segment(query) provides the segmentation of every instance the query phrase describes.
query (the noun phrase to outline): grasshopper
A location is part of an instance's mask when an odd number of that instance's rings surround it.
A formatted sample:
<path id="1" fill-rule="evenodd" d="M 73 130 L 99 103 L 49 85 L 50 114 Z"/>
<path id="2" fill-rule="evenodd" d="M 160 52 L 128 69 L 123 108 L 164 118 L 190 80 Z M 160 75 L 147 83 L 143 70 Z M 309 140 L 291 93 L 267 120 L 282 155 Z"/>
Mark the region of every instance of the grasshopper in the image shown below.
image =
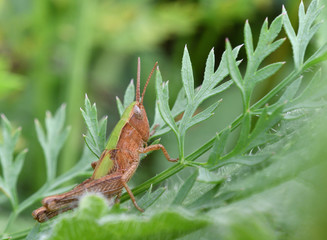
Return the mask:
<path id="1" fill-rule="evenodd" d="M 136 100 L 126 108 L 121 118 L 114 128 L 110 136 L 106 147 L 102 153 L 98 161 L 92 163 L 91 165 L 94 171 L 92 176 L 68 192 L 61 194 L 45 197 L 42 201 L 43 206 L 33 211 L 32 215 L 38 222 L 43 222 L 61 213 L 72 209 L 78 206 L 78 201 L 81 196 L 87 192 L 97 192 L 101 193 L 108 198 L 115 198 L 115 203 L 119 203 L 123 187 L 129 195 L 134 205 L 139 211 L 144 212 L 138 205 L 132 192 L 127 184 L 136 171 L 140 161 L 140 154 L 161 149 L 167 160 L 171 162 L 175 162 L 179 160 L 171 158 L 163 145 L 157 144 L 146 146 L 150 135 L 150 130 L 147 115 L 143 103 L 144 96 L 148 84 L 157 65 L 156 62 L 147 80 L 143 90 L 142 95 L 140 95 L 140 58 L 138 58 L 137 75 Z"/>

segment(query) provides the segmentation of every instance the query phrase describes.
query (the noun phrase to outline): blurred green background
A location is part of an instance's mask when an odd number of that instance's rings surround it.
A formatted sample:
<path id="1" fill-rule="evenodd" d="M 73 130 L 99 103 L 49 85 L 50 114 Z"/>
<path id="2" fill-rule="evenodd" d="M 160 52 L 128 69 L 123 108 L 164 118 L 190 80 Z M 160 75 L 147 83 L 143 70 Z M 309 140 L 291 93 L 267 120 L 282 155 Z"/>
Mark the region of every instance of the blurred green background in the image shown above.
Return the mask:
<path id="1" fill-rule="evenodd" d="M 281 7 L 284 3 L 291 18 L 296 26 L 299 1 L 265 0 L 222 0 L 174 1 L 164 0 L 158 1 L 142 0 L 138 1 L 88 0 L 0 0 L 0 109 L 15 126 L 22 126 L 23 130 L 18 150 L 28 148 L 29 150 L 19 181 L 19 198 L 23 199 L 35 192 L 45 182 L 45 168 L 43 154 L 36 137 L 33 119 L 38 118 L 43 122 L 46 110 L 53 112 L 64 102 L 67 106 L 67 124 L 72 126 L 70 137 L 60 157 L 59 173 L 65 172 L 78 160 L 84 143 L 82 138 L 85 128 L 79 108 L 83 106 L 84 94 L 87 93 L 92 102 L 96 102 L 99 116 L 108 115 L 108 134 L 119 118 L 115 100 L 116 96 L 122 97 L 131 78 L 136 78 L 137 57 L 141 56 L 142 64 L 141 80 L 143 85 L 155 61 L 158 61 L 164 80 L 170 80 L 170 91 L 172 103 L 181 85 L 180 74 L 182 54 L 186 43 L 190 53 L 197 85 L 201 84 L 206 58 L 211 48 L 215 47 L 216 59 L 218 63 L 225 46 L 225 37 L 229 38 L 234 47 L 243 43 L 243 27 L 245 20 L 249 19 L 253 32 L 253 37 L 257 36 L 261 25 L 267 15 L 270 20 L 281 13 Z M 189 134 L 202 133 L 187 141 L 187 153 L 212 136 L 238 114 L 241 108 L 238 92 L 233 87 L 223 97 L 225 102 L 208 124 L 201 124 Z M 156 159 L 163 157 L 159 154 L 155 154 L 142 164 L 133 183 L 142 181 L 157 173 L 169 163 Z M 145 98 L 145 105 L 151 122 L 153 115 L 155 97 L 154 92 L 154 81 L 151 82 Z M 285 43 L 268 61 L 291 60 L 291 53 L 289 43 Z M 278 74 L 268 83 L 263 83 L 254 95 L 258 99 L 278 81 Z M 1 218 L 6 218 L 11 207 L 6 208 L 6 204 L 1 204 Z M 163 140 L 165 144 L 173 136 L 168 134 Z M 28 210 L 25 217 L 33 222 Z M 173 140 L 168 149 L 175 149 Z M 218 112 L 224 112 L 223 116 Z"/>

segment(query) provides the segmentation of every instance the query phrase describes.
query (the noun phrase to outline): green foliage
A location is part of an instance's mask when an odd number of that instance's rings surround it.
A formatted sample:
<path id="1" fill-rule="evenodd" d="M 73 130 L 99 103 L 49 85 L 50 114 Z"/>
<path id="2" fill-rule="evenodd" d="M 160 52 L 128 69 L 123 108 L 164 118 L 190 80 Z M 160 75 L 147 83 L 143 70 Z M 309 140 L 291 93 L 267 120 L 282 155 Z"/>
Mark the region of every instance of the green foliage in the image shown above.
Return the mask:
<path id="1" fill-rule="evenodd" d="M 92 159 L 96 160 L 88 148 L 85 148 L 80 160 L 75 166 L 65 173 L 58 176 L 56 176 L 56 171 L 59 153 L 67 137 L 69 129 L 70 128 L 64 127 L 65 115 L 65 106 L 63 105 L 56 113 L 53 117 L 50 112 L 47 111 L 45 123 L 47 132 L 44 132 L 39 121 L 35 119 L 35 124 L 37 135 L 44 153 L 47 170 L 47 179 L 41 188 L 22 202 L 18 202 L 16 190 L 16 181 L 21 170 L 26 150 L 18 154 L 14 162 L 12 161 L 13 152 L 19 136 L 19 129 L 12 134 L 12 128 L 8 120 L 3 116 L 3 131 L 4 143 L 1 147 L 1 163 L 4 174 L 4 179 L 1 178 L 2 188 L 6 191 L 6 195 L 10 200 L 13 207 L 13 211 L 8 221 L 5 231 L 8 231 L 16 218 L 21 212 L 46 196 L 63 192 L 73 187 L 67 184 L 73 179 L 80 176 L 89 176 L 90 162 Z M 89 112 L 88 108 L 89 113 L 88 117 L 91 117 L 94 112 Z M 88 102 L 86 101 L 86 109 L 89 107 Z"/>
<path id="2" fill-rule="evenodd" d="M 198 176 L 198 172 L 196 169 L 193 174 L 188 177 L 185 182 L 179 190 L 178 193 L 174 199 L 172 203 L 172 205 L 181 205 L 186 197 L 193 186 Z"/>
<path id="3" fill-rule="evenodd" d="M 97 111 L 96 106 L 94 103 L 91 107 L 91 104 L 87 96 L 86 94 L 85 101 L 85 112 L 82 108 L 81 111 L 84 119 L 88 130 L 88 134 L 84 136 L 85 142 L 90 150 L 94 153 L 97 158 L 100 158 L 100 156 L 102 152 L 105 147 L 106 141 L 106 139 L 107 117 L 105 117 L 98 122 L 97 117 Z"/>
<path id="4" fill-rule="evenodd" d="M 314 23 L 320 13 L 322 9 L 318 5 L 318 1 L 312 1 L 306 13 L 305 12 L 304 6 L 303 2 L 300 3 L 298 15 L 299 17 L 299 27 L 296 35 L 295 32 L 291 25 L 286 9 L 283 6 L 283 17 L 284 27 L 287 34 L 292 45 L 293 51 L 294 63 L 296 70 L 302 67 L 307 46 L 314 35 L 318 30 L 321 24 L 322 23 Z"/>
<path id="5" fill-rule="evenodd" d="M 14 158 L 14 151 L 22 128 L 19 128 L 14 130 L 12 126 L 8 120 L 5 115 L 1 115 L 2 141 L 0 145 L 0 157 L 2 169 L 2 176 L 0 176 L 0 190 L 7 196 L 10 201 L 12 208 L 16 210 L 18 203 L 17 193 L 16 186 L 19 175 L 23 166 L 24 161 L 27 151 L 26 149 L 22 151 Z"/>
<path id="6" fill-rule="evenodd" d="M 302 2 L 299 9 L 299 28 L 297 36 L 289 20 L 286 10 L 268 26 L 268 19 L 263 23 L 256 47 L 254 45 L 250 24 L 246 21 L 244 29 L 244 45 L 247 58 L 244 74 L 241 69 L 243 62 L 236 60 L 242 45 L 233 49 L 228 40 L 220 63 L 215 71 L 214 50 L 210 51 L 206 64 L 203 83 L 200 87 L 195 87 L 193 68 L 187 48 L 184 49 L 181 76 L 183 85 L 172 108 L 169 103 L 169 82 L 164 82 L 158 67 L 156 74 L 156 86 L 157 102 L 152 130 L 156 127 L 156 131 L 151 140 L 171 130 L 177 138 L 180 161 L 174 165 L 134 188 L 133 192 L 135 196 L 145 192 L 144 196 L 137 200 L 140 206 L 146 210 L 144 214 L 140 214 L 134 209 L 127 209 L 128 194 L 124 193 L 121 198 L 121 205 L 108 209 L 106 201 L 101 197 L 92 195 L 84 197 L 76 211 L 64 214 L 50 227 L 45 230 L 35 226 L 29 235 L 30 239 L 42 237 L 49 239 L 101 239 L 105 238 L 116 239 L 171 239 L 175 238 L 188 239 L 293 239 L 303 217 L 302 213 L 315 188 L 310 188 L 314 173 L 321 167 L 326 167 L 322 159 L 326 151 L 322 143 L 326 141 L 324 134 L 326 118 L 325 99 L 327 93 L 326 84 L 322 83 L 321 70 L 312 67 L 327 58 L 327 48 L 323 46 L 305 60 L 308 45 L 319 25 L 313 25 L 320 11 L 318 1 L 313 0 L 305 13 Z M 93 155 L 99 156 L 104 147 L 106 119 L 98 121 L 96 108 L 86 97 L 85 108 L 82 112 L 89 132 L 84 140 L 91 151 L 86 148 L 80 162 L 66 173 L 56 178 L 56 169 L 58 153 L 67 135 L 67 128 L 63 128 L 64 118 L 64 108 L 59 109 L 53 118 L 49 113 L 46 122 L 47 135 L 43 131 L 40 124 L 36 124 L 39 141 L 44 150 L 47 166 L 54 168 L 48 170 L 47 181 L 41 189 L 29 198 L 21 203 L 11 217 L 12 220 L 20 211 L 51 192 L 61 192 L 68 189 L 60 185 L 78 176 L 86 175 Z M 215 112 L 221 100 L 214 98 L 227 89 L 234 83 L 240 92 L 243 108 L 242 114 L 189 155 L 185 154 L 185 135 L 189 128 L 206 120 Z M 252 103 L 253 92 L 258 83 L 266 80 L 278 71 L 285 62 L 272 63 L 265 66 L 263 61 L 283 43 L 285 39 L 275 40 L 284 26 L 293 49 L 294 69 L 269 92 L 256 102 Z M 117 98 L 117 107 L 121 114 L 134 98 L 134 85 L 132 81 L 126 90 L 123 103 Z M 176 177 L 171 186 L 157 188 L 153 191 L 154 186 L 183 170 L 187 173 Z M 1 146 L 0 150 L 12 154 L 17 138 L 15 133 L 8 141 L 11 148 Z M 10 165 L 15 166 L 12 175 L 17 179 L 20 167 L 11 158 Z M 198 112 L 199 107 L 210 98 L 215 102 Z M 8 120 L 4 122 L 5 133 L 12 132 Z M 317 72 L 312 76 L 306 72 L 309 66 Z M 211 150 L 208 157 L 199 162 L 200 156 Z M 239 131 L 234 142 L 231 138 L 235 130 Z M 295 203 L 300 195 L 304 202 Z M 1 154 L 1 165 L 7 164 Z M 182 113 L 182 117 L 176 123 L 175 118 Z M 0 184 L 7 182 L 5 175 Z M 314 180 L 311 185 L 317 187 Z M 311 120 L 313 124 L 305 124 Z M 194 173 L 188 174 L 190 169 Z"/>
<path id="7" fill-rule="evenodd" d="M 35 120 L 35 126 L 38 138 L 41 145 L 43 149 L 45 157 L 47 169 L 47 181 L 50 182 L 54 180 L 57 170 L 57 162 L 59 153 L 64 144 L 64 143 L 67 138 L 69 132 L 69 128 L 64 128 L 63 130 L 65 118 L 65 106 L 63 105 L 57 112 L 53 118 L 50 112 L 46 112 L 46 118 L 45 122 L 46 128 L 46 134 L 43 130 L 38 120 Z"/>
<path id="8" fill-rule="evenodd" d="M 178 99 L 179 101 L 175 103 L 174 107 L 180 109 L 185 109 L 182 118 L 179 123 L 179 128 L 174 120 L 174 116 L 169 107 L 169 97 L 168 82 L 163 85 L 160 70 L 157 70 L 156 83 L 156 91 L 158 98 L 158 108 L 162 118 L 165 122 L 174 132 L 178 140 L 181 162 L 184 162 L 184 145 L 186 130 L 196 124 L 209 118 L 217 107 L 220 101 L 215 103 L 205 110 L 194 116 L 195 111 L 196 111 L 201 103 L 208 98 L 217 94 L 227 89 L 232 83 L 230 80 L 218 86 L 217 85 L 227 76 L 228 72 L 226 65 L 227 64 L 225 54 L 223 55 L 222 60 L 217 70 L 214 72 L 214 56 L 213 49 L 210 53 L 207 62 L 203 84 L 200 89 L 194 89 L 194 82 L 191 63 L 187 48 L 185 48 L 182 64 L 182 74 L 183 88 L 184 94 L 183 98 L 186 94 L 186 100 L 182 99 Z M 237 47 L 233 52 L 233 57 L 237 56 L 240 47 Z"/>
<path id="9" fill-rule="evenodd" d="M 143 209 L 149 208 L 152 204 L 158 200 L 165 191 L 166 189 L 162 187 L 161 187 L 157 189 L 153 192 L 152 191 L 152 184 L 149 189 L 144 195 L 143 197 L 138 200 L 138 205 Z"/>
<path id="10" fill-rule="evenodd" d="M 270 65 L 264 67 L 258 70 L 261 63 L 264 59 L 274 51 L 283 43 L 285 39 L 281 39 L 273 42 L 279 33 L 281 29 L 282 25 L 282 17 L 280 16 L 274 20 L 268 29 L 268 22 L 267 18 L 262 26 L 259 39 L 255 51 L 253 49 L 253 42 L 251 30 L 250 26 L 248 22 L 246 22 L 244 30 L 245 46 L 248 61 L 247 65 L 246 72 L 243 78 L 232 55 L 231 47 L 228 41 L 226 41 L 228 68 L 231 76 L 233 80 L 236 85 L 240 90 L 243 98 L 243 109 L 244 113 L 247 111 L 250 104 L 251 95 L 255 85 L 259 82 L 264 80 L 268 78 L 272 75 L 279 70 L 283 63 L 274 63 Z"/>
<path id="11" fill-rule="evenodd" d="M 124 101 L 123 105 L 118 97 L 116 97 L 117 106 L 119 113 L 120 117 L 121 117 L 125 109 L 134 101 L 135 97 L 135 88 L 133 80 L 132 79 L 126 90 L 124 96 Z"/>
<path id="12" fill-rule="evenodd" d="M 52 229 L 52 233 L 48 239 L 108 239 L 106 238 L 115 239 L 173 239 L 195 231 L 207 225 L 209 221 L 200 217 L 195 216 L 191 213 L 184 210 L 180 211 L 174 210 L 167 210 L 144 216 L 117 214 L 108 215 L 109 211 L 107 206 L 107 202 L 101 197 L 94 195 L 90 195 L 81 199 L 79 209 L 75 212 L 73 216 L 65 217 Z"/>

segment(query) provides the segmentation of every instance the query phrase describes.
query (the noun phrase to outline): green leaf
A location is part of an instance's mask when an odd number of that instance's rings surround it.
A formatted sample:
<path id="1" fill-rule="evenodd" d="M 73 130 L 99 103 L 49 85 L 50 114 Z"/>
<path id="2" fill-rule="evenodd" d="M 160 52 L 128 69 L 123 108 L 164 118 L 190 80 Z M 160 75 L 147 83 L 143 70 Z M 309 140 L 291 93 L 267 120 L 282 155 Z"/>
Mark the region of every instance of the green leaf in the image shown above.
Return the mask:
<path id="1" fill-rule="evenodd" d="M 271 24 L 270 28 L 268 30 L 268 19 L 266 18 L 263 25 L 262 26 L 257 46 L 255 51 L 254 54 L 257 58 L 254 64 L 254 69 L 258 69 L 259 63 L 263 61 L 270 53 L 274 51 L 281 45 L 284 40 L 285 39 L 276 40 L 278 41 L 273 42 L 274 40 L 278 35 L 281 30 L 282 26 L 282 15 L 281 15 L 274 19 L 274 20 Z"/>
<path id="2" fill-rule="evenodd" d="M 323 81 L 321 77 L 321 69 L 315 73 L 312 79 L 297 97 L 291 100 L 286 104 L 285 109 L 286 115 L 284 116 L 288 118 L 300 117 L 306 115 L 311 114 L 318 109 L 326 105 L 326 100 L 325 100 L 327 89 L 327 85 Z"/>
<path id="3" fill-rule="evenodd" d="M 265 108 L 257 122 L 254 128 L 249 137 L 249 141 L 251 141 L 260 135 L 264 133 L 271 128 L 281 120 L 282 116 L 281 114 L 283 109 L 285 105 L 280 105 L 275 111 L 269 115 L 268 116 L 267 108 Z"/>
<path id="4" fill-rule="evenodd" d="M 52 181 L 55 178 L 59 153 L 64 144 L 65 140 L 67 139 L 70 128 L 68 127 L 64 128 L 65 114 L 65 107 L 63 104 L 57 111 L 55 115 L 52 117 L 51 113 L 47 112 L 45 121 L 47 134 L 46 136 L 38 120 L 35 121 L 35 125 L 37 133 L 38 139 L 43 149 L 46 161 L 47 171 L 47 177 L 48 181 Z"/>
<path id="5" fill-rule="evenodd" d="M 106 141 L 106 135 L 107 117 L 103 118 L 100 122 L 98 122 L 96 105 L 94 103 L 91 107 L 91 104 L 87 96 L 85 98 L 85 111 L 81 109 L 82 114 L 88 130 L 88 134 L 84 137 L 86 143 L 90 150 L 91 150 L 99 159 L 101 154 L 105 147 Z"/>
<path id="6" fill-rule="evenodd" d="M 26 238 L 26 240 L 34 240 L 39 238 L 40 236 L 39 237 L 40 227 L 40 223 L 36 223 L 38 224 L 35 224 L 31 231 L 29 233 Z"/>
<path id="7" fill-rule="evenodd" d="M 11 173 L 8 180 L 11 184 L 13 190 L 14 188 L 15 190 L 18 178 L 18 177 L 22 169 L 24 162 L 27 151 L 27 149 L 21 151 L 15 158 L 14 162 L 13 162 L 11 171 L 8 169 L 5 170 L 8 171 Z"/>
<path id="8" fill-rule="evenodd" d="M 302 21 L 300 20 L 305 19 L 305 11 L 303 2 L 301 0 L 299 7 L 298 13 L 299 21 Z"/>
<path id="9" fill-rule="evenodd" d="M 215 86 L 226 77 L 229 72 L 227 64 L 228 64 L 227 57 L 227 51 L 225 50 L 222 56 L 220 64 L 219 64 L 218 68 L 214 74 L 213 78 L 212 76 L 212 81 L 210 85 L 210 88 L 212 88 Z M 239 45 L 232 50 L 232 54 L 235 59 L 237 58 L 239 52 L 243 45 Z M 236 61 L 236 65 L 238 66 L 242 61 Z"/>
<path id="10" fill-rule="evenodd" d="M 208 98 L 222 92 L 226 90 L 232 85 L 233 81 L 231 80 L 230 80 L 226 82 L 222 84 L 221 84 L 215 88 L 207 92 L 209 93 L 206 94 L 206 98 Z"/>
<path id="11" fill-rule="evenodd" d="M 190 104 L 193 102 L 194 94 L 194 82 L 192 66 L 190 59 L 190 57 L 186 46 L 185 45 L 182 63 L 182 78 L 183 84 L 188 101 L 189 105 Z"/>
<path id="12" fill-rule="evenodd" d="M 251 128 L 251 113 L 247 112 L 243 115 L 243 119 L 242 123 L 239 137 L 237 142 L 236 145 L 233 150 L 230 154 L 231 155 L 239 154 L 243 152 L 244 148 L 246 147 L 249 142 L 249 136 Z"/>
<path id="13" fill-rule="evenodd" d="M 321 10 L 318 5 L 318 0 L 313 0 L 310 4 L 305 14 L 303 2 L 300 4 L 299 11 L 299 25 L 297 35 L 295 33 L 290 22 L 287 12 L 283 6 L 283 17 L 284 27 L 287 34 L 291 42 L 293 51 L 293 55 L 294 63 L 297 70 L 303 68 L 304 57 L 308 45 L 310 41 L 318 29 L 320 25 L 312 25 L 317 18 Z"/>
<path id="14" fill-rule="evenodd" d="M 117 95 L 116 97 L 116 101 L 117 107 L 120 117 L 122 117 L 124 111 L 124 107 L 121 101 Z"/>
<path id="15" fill-rule="evenodd" d="M 210 171 L 209 170 L 204 168 L 200 168 L 199 171 L 199 176 L 197 177 L 197 181 L 205 183 L 216 184 L 223 182 L 226 178 L 226 177 L 220 174 L 215 173 Z"/>
<path id="16" fill-rule="evenodd" d="M 268 78 L 277 72 L 285 63 L 286 62 L 278 62 L 266 66 L 257 71 L 253 77 L 253 81 L 256 83 L 257 83 Z"/>
<path id="17" fill-rule="evenodd" d="M 210 106 L 203 111 L 197 114 L 193 117 L 192 118 L 187 124 L 186 129 L 190 128 L 190 127 L 195 125 L 201 122 L 206 120 L 212 116 L 213 116 L 215 110 L 221 102 L 223 100 L 220 100 Z"/>
<path id="18" fill-rule="evenodd" d="M 223 55 L 223 59 L 216 72 L 213 73 L 214 65 L 214 57 L 213 52 L 210 52 L 207 61 L 207 69 L 205 73 L 205 77 L 203 85 L 195 90 L 196 94 L 194 99 L 192 103 L 188 103 L 183 115 L 181 122 L 180 120 L 179 129 L 180 136 L 179 140 L 180 154 L 182 157 L 184 154 L 184 137 L 187 130 L 190 126 L 209 117 L 210 112 L 215 105 L 211 106 L 208 110 L 203 113 L 204 115 L 200 115 L 194 119 L 196 121 L 192 123 L 192 118 L 197 109 L 202 102 L 209 97 L 219 93 L 227 89 L 232 83 L 232 81 L 228 81 L 216 87 L 215 86 L 222 80 L 226 77 L 228 73 L 226 63 L 226 54 Z M 233 59 L 237 57 L 238 52 L 241 46 L 239 46 L 230 52 Z"/>
<path id="19" fill-rule="evenodd" d="M 268 22 L 268 18 L 266 17 L 261 27 L 260 33 L 259 36 L 258 44 L 257 49 L 260 49 L 263 45 L 267 45 L 268 41 L 269 42 L 267 37 L 269 33 Z"/>
<path id="20" fill-rule="evenodd" d="M 227 61 L 227 65 L 232 79 L 239 89 L 241 90 L 243 96 L 245 94 L 244 92 L 243 79 L 240 72 L 238 68 L 235 60 L 232 53 L 232 48 L 228 40 L 226 40 L 226 47 Z"/>
<path id="21" fill-rule="evenodd" d="M 262 60 L 267 56 L 271 54 L 273 52 L 278 48 L 280 47 L 282 43 L 287 39 L 285 38 L 281 38 L 283 39 L 276 40 L 276 41 L 272 43 L 267 46 L 266 45 L 266 49 L 262 49 L 262 52 L 261 53 L 265 54 L 263 55 L 262 56 Z"/>
<path id="22" fill-rule="evenodd" d="M 15 152 L 15 148 L 18 142 L 19 136 L 20 136 L 21 128 L 18 128 L 14 130 L 11 124 L 7 118 L 2 113 L 1 118 L 1 126 L 3 142 L 0 145 L 0 160 L 2 172 L 2 176 L 0 176 L 0 190 L 8 197 L 13 208 L 16 209 L 18 202 L 16 186 L 17 185 L 17 181 L 23 165 L 27 151 L 26 149 L 20 152 L 14 158 Z"/>
<path id="23" fill-rule="evenodd" d="M 1 123 L 3 142 L 0 146 L 1 153 L 0 151 L 2 170 L 5 182 L 9 182 L 10 175 L 11 173 L 6 169 L 11 169 L 13 162 L 13 155 L 15 146 L 17 143 L 21 131 L 20 127 L 14 131 L 9 121 L 5 116 L 3 113 L 1 116 Z"/>
<path id="24" fill-rule="evenodd" d="M 170 131 L 170 127 L 164 127 L 167 126 L 165 122 L 162 118 L 159 111 L 158 104 L 156 104 L 155 107 L 155 113 L 154 122 L 151 128 L 151 131 L 156 125 L 158 126 L 156 129 L 155 133 L 149 138 L 151 139 L 155 138 L 166 133 Z M 184 111 L 187 105 L 187 100 L 185 95 L 185 91 L 182 87 L 178 94 L 176 100 L 172 109 L 171 110 L 171 114 L 174 118 L 176 117 Z M 159 100 L 155 101 L 158 102 L 158 101 Z"/>
<path id="25" fill-rule="evenodd" d="M 269 105 L 262 109 L 259 109 L 255 111 L 252 112 L 255 114 L 262 114 L 263 111 L 268 111 L 266 112 L 271 113 L 273 112 L 282 105 L 285 105 L 286 103 L 285 110 L 286 111 L 288 111 L 290 106 L 294 104 L 294 98 L 300 87 L 302 80 L 302 76 L 299 77 L 299 78 L 294 81 L 286 88 L 284 92 L 278 100 L 277 102 L 269 106 Z"/>
<path id="26" fill-rule="evenodd" d="M 48 238 L 53 240 L 68 239 L 66 240 L 75 239 L 147 239 L 174 239 L 186 235 L 202 228 L 210 224 L 210 220 L 204 218 L 198 217 L 190 212 L 183 209 L 169 210 L 154 213 L 153 215 L 144 216 L 130 215 L 108 214 L 106 201 L 98 196 L 90 195 L 82 199 L 79 208 L 73 216 L 62 217 L 55 225 Z"/>
<path id="27" fill-rule="evenodd" d="M 166 124 L 162 117 L 161 116 L 159 109 L 158 104 L 155 104 L 155 108 L 154 119 L 153 123 L 150 129 L 152 131 L 156 126 L 156 130 L 154 135 L 156 135 L 159 129 L 163 128 L 167 125 Z M 157 98 L 155 103 L 159 102 Z M 154 136 L 150 136 L 151 139 Z"/>
<path id="28" fill-rule="evenodd" d="M 175 117 L 180 114 L 184 111 L 187 105 L 187 99 L 186 97 L 184 88 L 181 88 L 181 89 L 178 94 L 175 102 L 171 111 L 171 112 L 174 118 Z"/>
<path id="29" fill-rule="evenodd" d="M 216 184 L 216 185 L 199 197 L 191 203 L 187 205 L 188 208 L 193 209 L 202 209 L 207 207 L 211 207 L 208 205 L 212 202 L 217 205 L 217 204 L 214 198 L 218 191 L 221 185 L 222 184 Z"/>
<path id="30" fill-rule="evenodd" d="M 244 150 L 244 152 L 251 152 L 257 149 L 253 149 L 255 148 L 259 149 L 268 144 L 271 144 L 277 141 L 282 137 L 280 134 L 276 133 L 270 133 L 264 132 L 252 139 L 251 140 Z"/>
<path id="31" fill-rule="evenodd" d="M 248 59 L 251 60 L 253 56 L 253 41 L 251 28 L 247 19 L 244 28 L 244 39 L 245 47 Z"/>
<path id="32" fill-rule="evenodd" d="M 292 26 L 286 10 L 284 6 L 283 6 L 282 10 L 283 16 L 282 14 L 283 18 L 283 25 L 287 35 L 291 43 L 296 43 L 297 39 L 296 39 L 297 37 L 294 30 Z"/>
<path id="33" fill-rule="evenodd" d="M 166 133 L 167 133 L 172 130 L 171 129 L 169 126 L 165 126 L 167 127 L 161 128 L 158 130 L 156 129 L 154 134 L 150 136 L 149 140 L 151 140 L 165 134 Z"/>
<path id="34" fill-rule="evenodd" d="M 10 193 L 8 188 L 7 190 L 6 184 L 5 184 L 3 179 L 0 175 L 0 190 L 9 198 L 11 198 Z"/>
<path id="35" fill-rule="evenodd" d="M 269 29 L 268 42 L 273 42 L 274 40 L 279 34 L 283 25 L 283 15 L 281 14 L 273 20 L 271 24 Z"/>
<path id="36" fill-rule="evenodd" d="M 312 66 L 317 64 L 321 62 L 326 60 L 327 58 L 327 43 L 326 43 L 318 49 L 312 56 L 308 58 L 304 64 L 303 69 L 305 70 L 311 67 Z"/>
<path id="37" fill-rule="evenodd" d="M 170 110 L 169 105 L 169 96 L 168 81 L 166 84 L 162 83 L 162 78 L 159 69 L 157 69 L 156 74 L 156 91 L 158 99 L 158 108 L 163 119 L 170 128 L 175 132 L 176 136 L 178 136 L 178 129 L 175 122 Z"/>
<path id="38" fill-rule="evenodd" d="M 124 96 L 124 111 L 135 99 L 135 88 L 133 80 L 132 79 L 126 90 Z"/>
<path id="39" fill-rule="evenodd" d="M 219 134 L 217 134 L 215 140 L 214 144 L 212 148 L 212 151 L 209 156 L 208 161 L 208 165 L 211 166 L 217 164 L 217 163 L 221 157 L 223 155 L 228 138 L 231 131 L 232 130 L 228 127 Z"/>
<path id="40" fill-rule="evenodd" d="M 212 80 L 211 79 L 214 74 L 215 70 L 214 72 L 215 60 L 214 49 L 210 49 L 212 50 L 210 51 L 206 62 L 205 72 L 204 75 L 204 79 L 201 88 L 209 88 L 209 86 L 208 86 Z"/>
<path id="41" fill-rule="evenodd" d="M 268 134 L 267 131 L 269 130 L 281 120 L 283 116 L 282 117 L 282 112 L 285 106 L 285 102 L 280 104 L 276 103 L 276 105 L 269 107 L 265 107 L 261 113 L 260 117 L 256 123 L 255 127 L 254 128 L 247 138 L 247 141 L 243 143 L 243 148 L 239 148 L 239 151 L 244 152 L 246 152 L 257 146 L 271 142 L 276 141 L 274 140 L 278 139 L 278 135 L 272 134 Z M 272 110 L 271 114 L 269 111 Z"/>
<path id="42" fill-rule="evenodd" d="M 212 171 L 227 165 L 232 164 L 238 164 L 248 166 L 253 166 L 261 163 L 265 161 L 270 158 L 273 154 L 271 153 L 267 154 L 265 153 L 261 153 L 263 154 L 247 155 L 239 155 L 232 157 L 231 157 L 226 160 L 220 162 L 216 165 L 209 169 L 210 170 Z"/>
<path id="43" fill-rule="evenodd" d="M 138 204 L 142 209 L 146 209 L 150 207 L 151 205 L 157 201 L 166 190 L 166 188 L 162 187 L 161 187 L 157 189 L 153 192 L 152 191 L 152 185 L 149 190 L 146 192 L 142 198 L 138 200 Z M 137 211 L 136 208 L 135 211 Z"/>
<path id="44" fill-rule="evenodd" d="M 322 83 L 321 73 L 321 69 L 314 74 L 314 75 L 312 79 L 303 90 L 299 95 L 297 98 L 292 101 L 294 105 L 294 103 L 303 102 L 310 99 L 314 98 L 318 99 L 326 95 L 326 91 L 325 93 L 326 88 L 323 82 Z M 322 93 L 318 93 L 320 92 L 321 89 L 322 91 Z"/>
<path id="45" fill-rule="evenodd" d="M 179 190 L 172 203 L 172 205 L 181 205 L 187 196 L 194 184 L 196 180 L 199 173 L 198 169 L 196 169 L 193 174 L 189 176 L 189 177 L 182 186 Z"/>
<path id="46" fill-rule="evenodd" d="M 135 88 L 134 84 L 133 79 L 132 79 L 129 84 L 125 91 L 124 98 L 124 103 L 122 103 L 120 99 L 116 95 L 116 101 L 117 107 L 120 117 L 124 114 L 123 113 L 128 106 L 135 100 Z"/>
<path id="47" fill-rule="evenodd" d="M 300 76 L 300 77 L 290 84 L 286 89 L 282 95 L 279 99 L 276 105 L 279 106 L 277 105 L 285 104 L 287 102 L 291 101 L 295 96 L 299 89 L 302 82 L 302 76 Z"/>

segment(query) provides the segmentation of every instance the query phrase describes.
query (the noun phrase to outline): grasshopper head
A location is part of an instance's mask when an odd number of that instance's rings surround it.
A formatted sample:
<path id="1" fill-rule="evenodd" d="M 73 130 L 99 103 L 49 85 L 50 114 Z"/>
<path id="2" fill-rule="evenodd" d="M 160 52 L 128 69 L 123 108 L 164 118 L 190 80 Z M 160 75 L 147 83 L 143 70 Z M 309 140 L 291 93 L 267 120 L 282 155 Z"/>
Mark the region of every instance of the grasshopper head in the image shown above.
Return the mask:
<path id="1" fill-rule="evenodd" d="M 147 141 L 149 137 L 149 124 L 146 112 L 144 106 L 139 102 L 135 102 L 131 115 L 129 122 L 139 133 L 144 141 L 147 142 Z"/>

